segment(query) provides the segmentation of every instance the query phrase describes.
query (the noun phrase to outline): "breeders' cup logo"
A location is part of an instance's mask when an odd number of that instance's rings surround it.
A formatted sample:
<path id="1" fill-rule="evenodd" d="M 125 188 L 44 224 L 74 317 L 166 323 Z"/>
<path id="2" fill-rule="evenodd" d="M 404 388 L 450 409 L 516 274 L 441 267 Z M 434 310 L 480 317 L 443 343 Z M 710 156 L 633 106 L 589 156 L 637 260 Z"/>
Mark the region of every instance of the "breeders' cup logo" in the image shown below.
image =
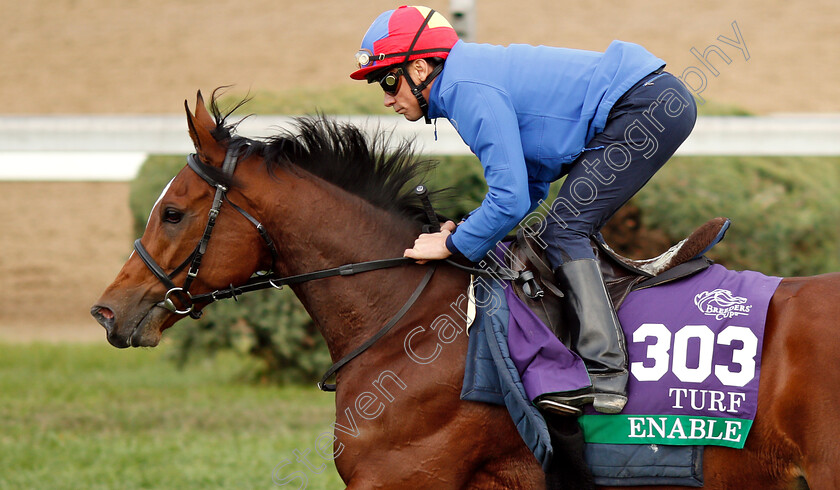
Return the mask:
<path id="1" fill-rule="evenodd" d="M 713 316 L 718 320 L 744 315 L 749 315 L 752 305 L 747 304 L 747 298 L 735 296 L 731 291 L 723 289 L 716 289 L 711 291 L 705 291 L 698 294 L 694 297 L 694 303 L 703 314 L 709 316 Z"/>

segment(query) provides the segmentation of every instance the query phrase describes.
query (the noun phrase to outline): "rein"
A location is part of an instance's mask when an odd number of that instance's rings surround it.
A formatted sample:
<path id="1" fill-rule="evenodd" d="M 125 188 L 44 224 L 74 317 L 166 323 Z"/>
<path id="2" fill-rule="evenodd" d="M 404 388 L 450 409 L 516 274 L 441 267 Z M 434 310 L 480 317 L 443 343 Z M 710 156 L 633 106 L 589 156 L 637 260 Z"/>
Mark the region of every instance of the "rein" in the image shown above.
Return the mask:
<path id="1" fill-rule="evenodd" d="M 156 278 L 168 288 L 163 300 L 155 305 L 177 314 L 190 316 L 195 319 L 200 318 L 202 312 L 194 310 L 196 303 L 210 303 L 223 299 L 232 298 L 236 300 L 239 295 L 268 288 L 280 289 L 284 286 L 335 276 L 349 276 L 361 273 L 416 263 L 414 259 L 402 257 L 347 264 L 338 267 L 286 277 L 273 277 L 271 272 L 251 279 L 244 284 L 193 296 L 189 290 L 197 275 L 223 203 L 227 202 L 255 226 L 272 255 L 272 267 L 279 257 L 274 243 L 261 223 L 246 211 L 229 200 L 227 196 L 228 188 L 211 177 L 204 169 L 194 153 L 187 157 L 188 166 L 216 190 L 204 232 L 193 252 L 168 275 L 146 249 L 139 238 L 134 243 L 134 248 L 143 262 Z M 429 262 L 425 275 L 401 309 L 378 331 L 358 347 L 330 367 L 318 383 L 318 387 L 323 391 L 335 391 L 337 385 L 326 383 L 339 369 L 366 350 L 386 334 L 411 308 L 427 286 L 436 268 L 436 262 Z M 525 272 L 521 273 L 499 266 L 491 270 L 468 267 L 447 259 L 448 264 L 472 274 L 504 280 L 527 280 Z M 232 176 L 235 171 L 242 145 L 228 148 L 222 168 L 225 175 Z M 173 278 L 189 266 L 183 286 L 174 285 Z M 427 212 L 437 221 L 425 192 L 421 197 Z M 175 304 L 174 297 L 182 305 L 181 309 Z"/>

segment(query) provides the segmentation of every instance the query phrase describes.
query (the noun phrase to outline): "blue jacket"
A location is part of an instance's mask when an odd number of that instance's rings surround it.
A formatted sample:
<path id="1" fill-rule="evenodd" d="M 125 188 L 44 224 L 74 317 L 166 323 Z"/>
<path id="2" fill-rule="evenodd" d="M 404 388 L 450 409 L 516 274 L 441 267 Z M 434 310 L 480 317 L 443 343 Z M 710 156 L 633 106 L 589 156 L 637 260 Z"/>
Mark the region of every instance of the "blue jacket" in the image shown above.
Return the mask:
<path id="1" fill-rule="evenodd" d="M 522 45 L 499 46 L 458 41 L 451 50 L 443 70 L 431 86 L 428 113 L 430 118 L 446 117 L 482 163 L 489 190 L 482 203 L 447 241 L 448 248 L 455 248 L 473 261 L 478 261 L 546 197 L 550 183 L 568 173 L 570 164 L 582 153 L 587 142 L 604 129 L 611 107 L 625 92 L 646 75 L 666 64 L 639 45 L 614 40 L 604 53 L 553 47 Z"/>

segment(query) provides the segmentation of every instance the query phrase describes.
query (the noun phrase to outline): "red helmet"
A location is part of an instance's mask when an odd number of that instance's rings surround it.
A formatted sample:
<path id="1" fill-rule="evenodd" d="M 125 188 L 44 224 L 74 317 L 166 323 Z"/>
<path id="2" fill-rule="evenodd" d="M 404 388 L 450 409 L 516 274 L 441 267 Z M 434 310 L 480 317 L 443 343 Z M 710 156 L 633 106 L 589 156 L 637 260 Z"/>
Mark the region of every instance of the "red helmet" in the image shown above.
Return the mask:
<path id="1" fill-rule="evenodd" d="M 451 48 L 458 40 L 458 35 L 443 15 L 427 7 L 419 6 L 402 6 L 397 9 L 384 12 L 371 24 L 362 41 L 361 49 L 356 55 L 357 70 L 350 74 L 352 79 L 363 80 L 371 72 L 393 65 L 397 65 L 416 59 L 432 57 L 446 58 Z"/>

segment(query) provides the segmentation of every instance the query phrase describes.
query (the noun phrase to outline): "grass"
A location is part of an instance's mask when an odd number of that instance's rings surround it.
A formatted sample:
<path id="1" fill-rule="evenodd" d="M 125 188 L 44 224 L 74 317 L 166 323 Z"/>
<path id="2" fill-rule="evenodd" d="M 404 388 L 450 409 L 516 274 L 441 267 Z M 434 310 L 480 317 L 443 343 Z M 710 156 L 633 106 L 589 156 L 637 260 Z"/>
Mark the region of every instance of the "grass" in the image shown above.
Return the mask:
<path id="1" fill-rule="evenodd" d="M 277 465 L 287 459 L 292 463 L 281 468 L 280 477 L 297 471 L 308 476 L 308 488 L 339 488 L 343 486 L 331 462 L 319 475 L 295 460 L 295 450 L 307 453 L 315 468 L 325 463 L 313 450 L 319 434 L 330 431 L 334 416 L 334 396 L 321 393 L 314 386 L 294 387 L 255 386 L 238 380 L 244 361 L 229 355 L 218 355 L 213 362 L 193 363 L 180 372 L 164 359 L 166 348 L 119 351 L 107 345 L 46 344 L 0 345 L 0 488 L 90 488 L 94 489 L 175 488 L 273 488 L 272 473 Z"/>

